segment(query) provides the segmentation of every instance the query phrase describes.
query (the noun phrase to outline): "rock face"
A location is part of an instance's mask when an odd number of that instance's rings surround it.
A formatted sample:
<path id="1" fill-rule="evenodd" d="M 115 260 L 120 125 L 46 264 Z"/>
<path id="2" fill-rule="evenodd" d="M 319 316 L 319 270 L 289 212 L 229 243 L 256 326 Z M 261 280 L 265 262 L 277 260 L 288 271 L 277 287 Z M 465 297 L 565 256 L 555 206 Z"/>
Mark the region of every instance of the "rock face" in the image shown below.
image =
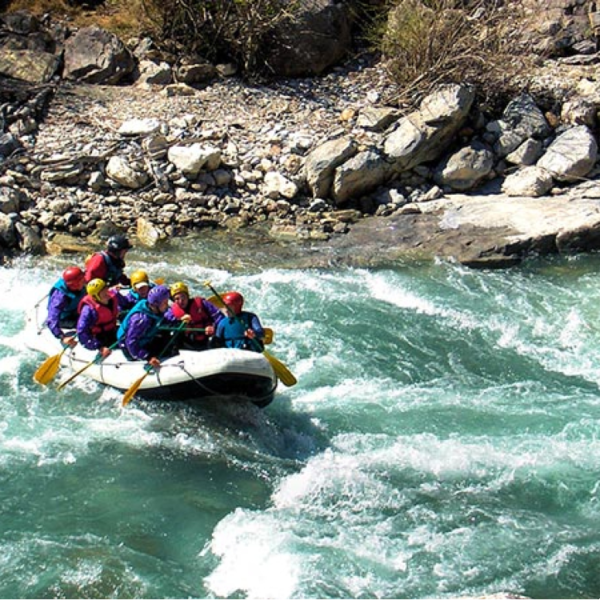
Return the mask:
<path id="1" fill-rule="evenodd" d="M 389 264 L 408 256 L 429 259 L 434 257 L 453 258 L 470 267 L 502 268 L 520 263 L 524 258 L 532 253 L 586 252 L 600 249 L 600 200 L 597 187 L 584 186 L 566 197 L 542 198 L 517 197 L 509 198 L 500 194 L 476 196 L 458 194 L 422 205 L 423 212 L 403 212 L 387 218 L 375 218 L 361 220 L 344 236 L 332 240 L 331 247 L 339 253 L 347 255 L 346 263 L 358 266 Z M 329 259 L 323 255 L 324 263 Z"/>

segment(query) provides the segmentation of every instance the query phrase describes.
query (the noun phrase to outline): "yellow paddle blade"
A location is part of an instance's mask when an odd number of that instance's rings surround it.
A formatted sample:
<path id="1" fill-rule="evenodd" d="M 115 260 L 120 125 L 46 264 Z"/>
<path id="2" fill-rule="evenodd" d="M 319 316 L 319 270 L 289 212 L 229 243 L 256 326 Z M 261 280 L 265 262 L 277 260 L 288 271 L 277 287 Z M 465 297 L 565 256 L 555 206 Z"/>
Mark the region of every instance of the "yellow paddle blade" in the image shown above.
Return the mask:
<path id="1" fill-rule="evenodd" d="M 207 298 L 208 301 L 218 308 L 221 309 L 225 308 L 225 304 L 223 303 L 219 297 L 213 295 L 212 297 Z"/>
<path id="2" fill-rule="evenodd" d="M 127 406 L 133 398 L 137 392 L 143 381 L 148 375 L 151 371 L 146 371 L 139 379 L 134 382 L 126 392 L 123 397 L 122 402 L 123 407 Z"/>
<path id="3" fill-rule="evenodd" d="M 58 354 L 47 358 L 38 368 L 34 374 L 33 378 L 38 384 L 46 385 L 52 381 L 57 374 L 62 356 L 67 348 L 65 348 Z"/>
<path id="4" fill-rule="evenodd" d="M 291 372 L 282 362 L 272 355 L 266 351 L 262 351 L 263 354 L 267 359 L 270 363 L 275 373 L 281 382 L 288 387 L 294 386 L 297 382 L 296 378 Z"/>

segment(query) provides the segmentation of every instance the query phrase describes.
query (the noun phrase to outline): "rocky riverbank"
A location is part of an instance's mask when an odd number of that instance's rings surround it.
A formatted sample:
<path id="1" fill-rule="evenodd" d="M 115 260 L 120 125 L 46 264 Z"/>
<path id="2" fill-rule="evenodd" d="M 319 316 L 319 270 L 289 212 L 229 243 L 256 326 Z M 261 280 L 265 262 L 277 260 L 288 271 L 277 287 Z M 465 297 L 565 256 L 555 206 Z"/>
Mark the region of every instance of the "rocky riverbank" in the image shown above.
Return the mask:
<path id="1" fill-rule="evenodd" d="M 323 250 L 309 255 L 314 266 L 338 261 L 356 265 L 390 263 L 408 256 L 454 258 L 471 266 L 509 266 L 532 253 L 587 251 L 600 247 L 597 123 L 600 89 L 593 76 L 599 56 L 590 52 L 576 60 L 548 62 L 528 84 L 532 92 L 515 97 L 498 118 L 487 114 L 477 105 L 473 91 L 464 86 L 446 86 L 425 97 L 418 108 L 405 111 L 393 105 L 394 89 L 383 64 L 367 54 L 323 76 L 251 85 L 234 77 L 214 76 L 201 85 L 151 83 L 141 75 L 132 85 L 97 85 L 65 80 L 36 85 L 4 79 L 3 93 L 12 101 L 0 147 L 0 252 L 7 257 L 19 251 L 33 253 L 83 250 L 114 231 L 125 231 L 148 247 L 206 228 L 241 231 L 258 226 L 273 240 L 309 243 Z M 535 99 L 552 97 L 554 110 L 545 110 Z"/>

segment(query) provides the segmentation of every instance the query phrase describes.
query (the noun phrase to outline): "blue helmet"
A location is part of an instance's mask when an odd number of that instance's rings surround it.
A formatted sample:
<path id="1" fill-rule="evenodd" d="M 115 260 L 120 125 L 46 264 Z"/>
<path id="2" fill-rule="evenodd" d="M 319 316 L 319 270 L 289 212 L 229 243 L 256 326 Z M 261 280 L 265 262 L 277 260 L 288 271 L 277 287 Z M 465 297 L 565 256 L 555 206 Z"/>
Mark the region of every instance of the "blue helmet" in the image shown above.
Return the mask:
<path id="1" fill-rule="evenodd" d="M 157 285 L 150 290 L 148 294 L 147 300 L 151 305 L 159 306 L 164 300 L 168 300 L 170 296 L 169 290 L 166 286 L 162 285 Z"/>

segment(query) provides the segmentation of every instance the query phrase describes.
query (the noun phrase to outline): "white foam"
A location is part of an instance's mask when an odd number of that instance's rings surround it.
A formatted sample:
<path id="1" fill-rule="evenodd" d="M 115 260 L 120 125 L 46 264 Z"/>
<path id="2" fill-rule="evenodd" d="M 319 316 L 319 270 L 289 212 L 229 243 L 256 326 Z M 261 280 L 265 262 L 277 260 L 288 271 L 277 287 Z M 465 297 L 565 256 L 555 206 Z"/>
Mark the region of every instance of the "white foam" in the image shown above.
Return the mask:
<path id="1" fill-rule="evenodd" d="M 300 558 L 292 549 L 285 549 L 293 541 L 293 535 L 282 529 L 280 519 L 268 512 L 262 514 L 238 509 L 219 523 L 215 529 L 209 547 L 210 551 L 221 559 L 219 565 L 205 580 L 206 585 L 216 596 L 229 597 L 239 592 L 243 592 L 246 598 L 280 599 L 294 597 L 301 569 Z"/>

